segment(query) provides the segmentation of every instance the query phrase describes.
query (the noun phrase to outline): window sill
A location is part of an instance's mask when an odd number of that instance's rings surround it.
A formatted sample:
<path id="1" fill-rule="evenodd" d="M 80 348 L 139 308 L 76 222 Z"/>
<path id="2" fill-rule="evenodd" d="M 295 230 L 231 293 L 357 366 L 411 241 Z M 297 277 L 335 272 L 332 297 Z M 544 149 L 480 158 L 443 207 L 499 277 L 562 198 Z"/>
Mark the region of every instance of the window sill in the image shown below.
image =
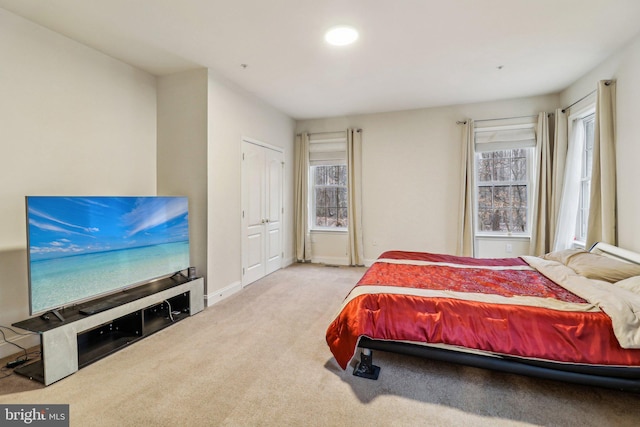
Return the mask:
<path id="1" fill-rule="evenodd" d="M 477 239 L 503 239 L 524 240 L 530 240 L 530 235 L 526 234 L 476 234 L 475 237 Z"/>
<path id="2" fill-rule="evenodd" d="M 336 234 L 334 233 L 341 234 L 347 234 L 349 230 L 345 229 L 311 229 L 310 232 L 312 234 L 325 234 L 323 233 L 332 234 Z"/>

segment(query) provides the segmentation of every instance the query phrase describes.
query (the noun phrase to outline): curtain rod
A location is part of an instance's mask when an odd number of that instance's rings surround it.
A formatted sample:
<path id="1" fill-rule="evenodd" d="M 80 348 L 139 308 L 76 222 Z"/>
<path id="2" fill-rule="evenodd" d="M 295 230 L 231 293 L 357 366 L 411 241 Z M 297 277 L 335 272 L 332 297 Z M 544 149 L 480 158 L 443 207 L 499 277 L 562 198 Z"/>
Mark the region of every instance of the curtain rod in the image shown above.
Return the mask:
<path id="1" fill-rule="evenodd" d="M 562 113 L 566 112 L 570 108 L 592 95 L 597 92 L 597 89 L 588 93 L 568 106 L 561 109 Z M 475 122 L 479 122 L 499 120 L 503 120 L 523 118 L 533 117 L 537 117 L 537 115 L 530 116 L 526 116 L 508 117 L 504 118 L 488 119 L 474 120 Z M 612 82 L 612 80 L 605 80 L 605 85 L 609 86 Z M 456 124 L 465 124 L 468 122 L 466 121 L 456 121 Z M 553 115 L 553 113 L 550 113 L 549 116 Z"/>
<path id="2" fill-rule="evenodd" d="M 565 107 L 561 110 L 563 113 L 567 110 L 580 102 L 598 91 L 595 89 L 571 104 L 569 106 Z M 607 87 L 608 86 L 612 83 L 612 80 L 605 80 L 604 83 Z"/>
<path id="3" fill-rule="evenodd" d="M 347 131 L 328 131 L 326 132 L 318 132 L 308 133 L 309 136 L 314 135 L 333 134 L 338 133 L 345 132 Z M 354 130 L 359 133 L 363 130 L 360 128 Z M 299 135 L 301 135 L 301 133 L 296 134 Z"/>
<path id="4" fill-rule="evenodd" d="M 537 117 L 538 115 L 536 114 L 534 115 L 518 116 L 512 117 L 494 118 L 490 119 L 486 119 L 474 120 L 474 122 L 480 122 L 493 121 L 506 120 L 513 119 L 528 118 Z M 466 119 L 465 121 L 456 121 L 456 124 L 465 124 L 467 123 Z"/>
<path id="5" fill-rule="evenodd" d="M 562 108 L 561 112 L 564 113 L 569 109 L 580 102 L 597 92 L 597 90 L 593 90 L 568 106 L 563 108 Z"/>

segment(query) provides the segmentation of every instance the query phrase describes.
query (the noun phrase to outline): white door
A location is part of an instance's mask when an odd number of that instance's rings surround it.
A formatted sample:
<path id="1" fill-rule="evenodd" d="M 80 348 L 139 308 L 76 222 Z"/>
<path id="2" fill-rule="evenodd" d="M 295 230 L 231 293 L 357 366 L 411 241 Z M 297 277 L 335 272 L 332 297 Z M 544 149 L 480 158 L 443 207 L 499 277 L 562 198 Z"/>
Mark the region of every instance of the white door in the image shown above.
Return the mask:
<path id="1" fill-rule="evenodd" d="M 274 149 L 243 140 L 243 161 L 242 165 L 243 191 L 242 221 L 243 227 L 243 273 L 242 284 L 245 286 L 282 267 L 282 223 L 283 203 L 282 198 L 283 176 L 283 153 Z"/>
<path id="2" fill-rule="evenodd" d="M 282 199 L 283 177 L 283 153 L 269 149 L 265 149 L 266 189 L 266 203 L 265 207 L 266 217 L 266 230 L 265 234 L 266 240 L 266 274 L 269 274 L 281 268 L 282 262 L 282 225 L 283 203 Z"/>
<path id="3" fill-rule="evenodd" d="M 266 275 L 265 254 L 265 216 L 263 211 L 265 202 L 264 167 L 264 154 L 260 146 L 243 141 L 243 159 L 242 163 L 243 183 L 243 232 L 243 273 L 242 284 L 246 285 Z"/>

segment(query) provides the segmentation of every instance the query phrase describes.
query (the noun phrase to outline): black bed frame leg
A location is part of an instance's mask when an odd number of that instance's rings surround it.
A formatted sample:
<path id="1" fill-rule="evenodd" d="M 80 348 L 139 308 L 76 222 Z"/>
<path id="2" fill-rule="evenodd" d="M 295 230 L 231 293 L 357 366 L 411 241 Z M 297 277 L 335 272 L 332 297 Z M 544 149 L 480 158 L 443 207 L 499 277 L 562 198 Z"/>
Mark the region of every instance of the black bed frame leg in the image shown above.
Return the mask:
<path id="1" fill-rule="evenodd" d="M 360 356 L 360 362 L 356 364 L 355 369 L 354 367 L 353 375 L 369 379 L 376 380 L 378 379 L 380 371 L 380 367 L 373 365 L 372 358 L 372 351 L 369 349 L 363 349 Z"/>

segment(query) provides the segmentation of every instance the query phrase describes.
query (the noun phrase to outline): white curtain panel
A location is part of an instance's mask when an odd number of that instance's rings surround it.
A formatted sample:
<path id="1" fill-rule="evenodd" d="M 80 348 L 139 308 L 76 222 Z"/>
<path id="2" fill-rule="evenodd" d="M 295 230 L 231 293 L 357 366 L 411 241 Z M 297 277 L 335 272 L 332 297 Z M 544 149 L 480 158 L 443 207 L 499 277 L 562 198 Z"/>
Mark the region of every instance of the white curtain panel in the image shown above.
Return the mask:
<path id="1" fill-rule="evenodd" d="M 568 115 L 561 109 L 556 109 L 554 117 L 553 150 L 552 161 L 553 167 L 552 174 L 551 203 L 549 207 L 549 224 L 548 222 L 550 250 L 554 247 L 557 228 L 559 211 L 561 202 L 568 148 Z"/>
<path id="2" fill-rule="evenodd" d="M 462 140 L 461 175 L 461 186 L 459 208 L 457 254 L 460 256 L 474 256 L 474 175 L 475 148 L 474 139 L 474 120 L 468 119 L 463 123 Z"/>
<path id="3" fill-rule="evenodd" d="M 347 129 L 347 153 L 348 175 L 348 223 L 349 245 L 348 252 L 350 265 L 359 266 L 364 265 L 364 259 L 362 225 L 362 201 L 361 192 L 362 184 L 361 180 L 362 170 L 362 131 L 359 129 Z"/>
<path id="4" fill-rule="evenodd" d="M 579 206 L 579 199 L 581 176 L 581 162 L 577 161 L 570 161 L 565 164 L 565 171 L 557 222 L 555 238 L 552 250 L 557 251 L 571 248 L 575 239 L 577 215 Z M 568 145 L 567 159 L 579 159 L 583 150 L 584 140 L 584 126 L 582 121 L 576 121 L 572 129 L 571 135 L 571 139 Z"/>
<path id="5" fill-rule="evenodd" d="M 532 199 L 533 209 L 531 229 L 530 252 L 531 255 L 542 255 L 550 251 L 551 243 L 549 239 L 549 216 L 552 194 L 552 165 L 548 115 L 542 111 L 538 116 L 538 120 L 536 134 L 536 172 L 533 197 Z"/>
<path id="6" fill-rule="evenodd" d="M 591 189 L 586 243 L 588 248 L 596 242 L 605 242 L 617 246 L 616 209 L 616 170 L 615 133 L 615 96 L 616 86 L 615 81 L 600 81 L 598 85 L 596 106 Z"/>
<path id="7" fill-rule="evenodd" d="M 295 240 L 295 248 L 296 258 L 298 262 L 302 262 L 311 261 L 311 241 L 308 223 L 308 188 L 309 166 L 309 136 L 307 132 L 296 136 L 295 146 L 294 148 L 295 154 L 294 177 L 295 181 L 294 196 L 294 218 Z"/>

